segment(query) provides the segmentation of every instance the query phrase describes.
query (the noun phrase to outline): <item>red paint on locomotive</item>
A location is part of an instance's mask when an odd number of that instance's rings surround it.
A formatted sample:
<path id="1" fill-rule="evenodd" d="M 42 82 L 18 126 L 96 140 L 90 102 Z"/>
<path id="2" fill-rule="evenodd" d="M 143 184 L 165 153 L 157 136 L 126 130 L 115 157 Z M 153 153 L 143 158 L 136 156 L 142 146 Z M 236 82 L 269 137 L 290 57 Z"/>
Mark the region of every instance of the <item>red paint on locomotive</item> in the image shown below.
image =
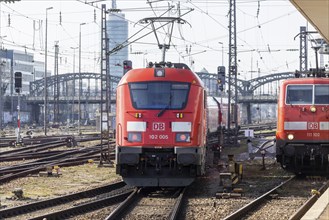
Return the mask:
<path id="1" fill-rule="evenodd" d="M 328 173 L 329 169 L 329 165 L 328 161 L 329 157 L 329 78 L 298 78 L 286 80 L 281 84 L 278 102 L 278 117 L 276 137 L 276 153 L 278 162 L 280 162 L 283 168 L 290 170 L 296 173 L 323 173 Z"/>
<path id="2" fill-rule="evenodd" d="M 206 93 L 202 82 L 197 75 L 188 69 L 167 68 L 144 68 L 131 70 L 123 76 L 117 87 L 116 122 L 116 165 L 117 173 L 121 175 L 126 183 L 137 186 L 185 186 L 193 182 L 196 176 L 205 174 L 206 136 Z"/>

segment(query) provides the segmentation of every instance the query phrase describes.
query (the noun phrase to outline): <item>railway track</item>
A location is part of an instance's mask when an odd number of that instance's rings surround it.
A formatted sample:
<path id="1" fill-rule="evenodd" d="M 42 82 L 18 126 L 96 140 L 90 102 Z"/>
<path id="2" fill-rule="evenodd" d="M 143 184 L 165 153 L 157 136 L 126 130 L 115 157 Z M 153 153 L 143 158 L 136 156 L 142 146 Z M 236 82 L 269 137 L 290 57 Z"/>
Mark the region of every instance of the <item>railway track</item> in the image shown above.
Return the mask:
<path id="1" fill-rule="evenodd" d="M 317 189 L 317 191 L 321 193 L 325 191 L 328 186 L 329 182 L 327 181 L 325 185 L 323 182 L 315 182 L 311 180 L 299 179 L 295 176 L 293 176 L 279 185 L 265 193 L 238 210 L 223 219 L 227 220 L 250 219 L 300 219 L 314 203 L 316 199 L 314 195 L 312 197 L 311 192 Z"/>
<path id="2" fill-rule="evenodd" d="M 249 130 L 250 129 L 254 130 L 254 136 L 257 137 L 274 137 L 276 133 L 275 128 L 276 130 L 276 124 L 274 123 L 266 123 L 266 124 L 246 125 L 242 125 L 238 133 L 238 139 L 240 140 L 247 139 L 247 137 L 245 137 L 245 130 Z M 207 137 L 207 143 L 211 145 L 215 144 L 219 144 L 219 132 L 217 131 L 215 132 L 210 132 Z M 222 131 L 224 135 L 224 139 L 228 134 L 226 130 Z"/>
<path id="3" fill-rule="evenodd" d="M 15 149 L 3 152 L 2 152 L 0 157 L 0 161 L 12 161 L 11 157 L 15 158 L 17 156 L 22 156 L 35 153 L 44 151 L 48 151 L 55 148 L 67 146 L 67 142 L 64 140 L 57 140 L 51 142 L 33 145 Z"/>
<path id="4" fill-rule="evenodd" d="M 253 129 L 254 131 L 265 130 L 269 130 L 276 129 L 276 122 L 271 123 L 257 124 L 253 124 L 241 125 L 241 129 L 239 130 Z"/>
<path id="5" fill-rule="evenodd" d="M 160 190 L 158 189 L 154 190 L 146 188 L 147 189 L 135 189 L 133 193 L 113 211 L 104 219 L 108 220 L 112 220 L 125 218 L 125 217 L 129 219 L 129 216 L 134 216 L 139 219 L 168 219 L 173 220 L 178 219 L 186 189 L 187 188 L 176 188 L 164 189 Z M 145 207 L 149 207 L 147 206 L 153 207 L 146 211 Z"/>
<path id="6" fill-rule="evenodd" d="M 44 136 L 28 137 L 24 137 L 22 140 L 24 146 L 27 146 L 39 144 L 46 144 L 50 142 L 62 141 L 66 141 L 69 139 L 76 139 L 76 141 L 81 142 L 96 140 L 100 138 L 100 134 L 89 134 L 91 135 L 85 134 L 87 135 L 78 136 L 76 137 L 72 135 L 68 135 L 48 136 Z M 16 139 L 16 137 L 1 137 L 0 140 L 0 148 L 3 147 L 15 147 Z"/>
<path id="7" fill-rule="evenodd" d="M 59 152 L 59 154 L 52 155 L 33 161 L 15 165 L 3 167 L 0 168 L 0 182 L 3 183 L 17 178 L 26 176 L 30 174 L 34 174 L 41 171 L 45 171 L 47 167 L 52 167 L 56 165 L 61 166 L 59 167 L 79 165 L 85 163 L 90 159 L 96 159 L 100 158 L 100 154 L 102 149 L 102 145 L 97 145 L 93 147 L 89 147 L 81 149 L 74 149 L 63 152 Z M 110 159 L 114 159 L 114 153 L 110 155 Z"/>
<path id="8" fill-rule="evenodd" d="M 132 192 L 131 188 L 126 186 L 125 182 L 118 182 L 112 184 L 92 189 L 58 197 L 54 198 L 7 209 L 0 210 L 0 219 L 43 219 L 64 219 L 91 211 L 96 210 L 108 205 L 116 204 L 124 200 Z"/>

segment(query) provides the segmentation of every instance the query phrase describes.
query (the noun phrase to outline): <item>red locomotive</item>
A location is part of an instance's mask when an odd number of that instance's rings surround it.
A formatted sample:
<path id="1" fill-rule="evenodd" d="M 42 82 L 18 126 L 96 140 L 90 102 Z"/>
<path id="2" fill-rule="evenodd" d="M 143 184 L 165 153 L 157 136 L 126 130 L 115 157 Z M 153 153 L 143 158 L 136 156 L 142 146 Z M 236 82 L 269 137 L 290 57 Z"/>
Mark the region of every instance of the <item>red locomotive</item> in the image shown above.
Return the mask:
<path id="1" fill-rule="evenodd" d="M 299 78 L 286 80 L 281 84 L 278 102 L 278 117 L 276 137 L 276 153 L 277 161 L 281 163 L 282 167 L 298 174 L 302 174 L 329 173 L 329 84 L 329 78 L 319 78 L 313 77 L 311 78 Z"/>
<path id="2" fill-rule="evenodd" d="M 121 175 L 126 184 L 137 186 L 185 186 L 191 184 L 196 176 L 205 174 L 207 120 L 206 119 L 206 92 L 202 82 L 197 75 L 190 70 L 185 64 L 161 63 L 155 65 L 150 64 L 148 68 L 134 69 L 127 72 L 122 78 L 117 87 L 116 122 L 116 172 Z"/>

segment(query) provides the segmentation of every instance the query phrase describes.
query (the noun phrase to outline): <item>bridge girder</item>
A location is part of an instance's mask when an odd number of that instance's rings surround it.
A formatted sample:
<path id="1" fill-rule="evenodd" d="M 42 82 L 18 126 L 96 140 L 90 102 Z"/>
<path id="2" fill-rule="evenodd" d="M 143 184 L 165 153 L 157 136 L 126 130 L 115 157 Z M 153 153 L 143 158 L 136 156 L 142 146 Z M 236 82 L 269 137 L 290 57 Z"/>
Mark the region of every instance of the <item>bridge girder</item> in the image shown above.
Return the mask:
<path id="1" fill-rule="evenodd" d="M 238 79 L 237 82 L 238 83 L 237 87 L 238 91 L 242 96 L 251 95 L 258 88 L 268 83 L 281 80 L 295 77 L 294 72 L 284 72 L 282 73 L 277 73 L 259 77 L 251 80 L 244 80 Z M 67 73 L 58 75 L 59 78 L 57 82 L 56 76 L 52 76 L 47 78 L 47 83 L 49 87 L 54 86 L 56 82 L 62 83 L 79 79 L 79 73 Z M 30 96 L 42 96 L 44 89 L 44 80 L 40 79 L 30 83 Z M 195 72 L 200 78 L 202 80 L 213 80 L 217 82 L 217 74 L 200 72 Z M 83 72 L 81 75 L 81 79 L 90 79 L 99 80 L 101 79 L 101 75 L 97 73 L 87 72 Z M 111 76 L 111 80 L 115 85 L 121 80 L 121 76 Z M 228 80 L 226 80 L 226 84 L 229 84 Z"/>
<path id="2" fill-rule="evenodd" d="M 59 77 L 58 81 L 56 80 L 56 76 L 53 76 L 47 77 L 47 85 L 50 87 L 56 85 L 54 84 L 58 82 L 61 83 L 76 80 L 80 79 L 79 78 L 80 73 L 67 73 L 65 74 L 61 74 L 57 76 Z M 42 96 L 44 91 L 44 79 L 40 79 L 33 82 L 30 82 L 30 96 Z M 100 80 L 102 76 L 98 73 L 87 72 L 83 72 L 82 74 L 81 72 L 81 79 L 89 79 Z M 121 77 L 117 76 L 111 76 L 111 81 L 115 83 L 117 83 L 120 81 Z"/>
<path id="3" fill-rule="evenodd" d="M 240 80 L 238 81 L 238 85 L 239 91 L 241 94 L 242 95 L 249 95 L 253 93 L 256 89 L 268 83 L 272 82 L 287 79 L 296 77 L 294 72 L 282 72 L 284 73 L 279 73 L 271 74 L 264 76 L 258 77 L 248 81 Z"/>

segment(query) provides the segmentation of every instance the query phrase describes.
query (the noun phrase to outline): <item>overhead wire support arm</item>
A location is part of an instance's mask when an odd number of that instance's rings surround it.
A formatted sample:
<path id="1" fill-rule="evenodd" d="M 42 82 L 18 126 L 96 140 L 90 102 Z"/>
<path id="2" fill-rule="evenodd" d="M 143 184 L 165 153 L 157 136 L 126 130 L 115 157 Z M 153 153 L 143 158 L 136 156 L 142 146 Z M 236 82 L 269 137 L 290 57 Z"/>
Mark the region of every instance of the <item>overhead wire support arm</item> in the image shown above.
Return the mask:
<path id="1" fill-rule="evenodd" d="M 167 51 L 170 47 L 172 35 L 174 24 L 176 22 L 179 24 L 183 24 L 187 23 L 191 26 L 188 22 L 180 17 L 149 17 L 147 18 L 142 19 L 137 23 L 146 24 L 151 24 L 153 32 L 154 32 L 158 45 L 159 49 L 162 50 L 163 54 L 163 58 L 162 61 L 165 62 L 165 57 L 166 49 Z M 166 25 L 170 24 L 171 22 L 171 29 L 168 37 L 169 39 L 167 44 L 165 43 L 161 44 L 160 42 L 156 31 L 160 28 Z M 156 29 L 154 23 L 157 22 L 161 23 L 165 22 L 165 24 L 157 28 Z M 188 12 L 184 14 L 184 15 L 188 13 Z M 189 12 L 192 11 L 191 9 Z"/>
<path id="2" fill-rule="evenodd" d="M 139 21 L 139 23 L 143 24 L 150 23 L 152 27 L 154 33 L 159 47 L 161 50 L 164 46 L 166 48 L 164 49 L 169 49 L 170 46 L 173 29 L 173 23 L 176 22 L 180 24 L 184 24 L 187 23 L 191 26 L 186 20 L 182 19 L 179 17 L 148 17 L 150 18 L 145 18 Z M 169 34 L 169 43 L 167 44 L 160 44 L 156 31 L 156 29 L 154 23 L 155 22 L 166 22 L 165 26 L 166 25 L 170 23 L 172 23 L 171 30 Z"/>
<path id="3" fill-rule="evenodd" d="M 126 47 L 142 38 L 148 35 L 153 32 L 153 30 L 142 36 L 133 41 L 129 42 L 129 40 L 135 36 L 143 30 L 147 28 L 150 24 L 147 25 L 140 30 L 138 31 L 126 40 L 117 46 L 112 49 L 112 50 L 107 52 L 107 54 L 111 55 L 111 54 L 115 53 L 120 50 L 124 48 L 125 47 Z M 168 11 L 172 9 L 172 7 L 169 8 L 169 9 L 164 12 L 161 16 L 168 12 Z M 165 24 L 163 25 L 156 29 L 158 29 L 162 27 L 167 24 Z M 134 26 L 138 23 L 137 21 Z"/>
<path id="4" fill-rule="evenodd" d="M 107 54 L 111 55 L 111 54 L 115 53 L 120 50 L 126 47 L 152 33 L 153 32 L 154 34 L 154 30 L 156 31 L 161 28 L 169 24 L 171 21 L 164 21 L 162 22 L 167 22 L 158 27 L 136 39 L 132 41 L 128 41 L 131 39 L 141 32 L 143 30 L 147 28 L 147 27 L 152 24 L 149 22 L 142 22 L 142 24 L 147 24 L 147 25 L 120 44 L 118 46 L 107 52 Z M 179 16 L 181 17 L 162 17 L 165 18 L 173 18 L 176 20 L 181 19 L 179 20 L 183 20 L 186 24 L 187 23 L 191 26 L 189 23 L 182 19 L 180 18 L 182 17 L 189 13 L 193 11 L 195 9 L 190 8 L 187 12 L 181 15 Z M 158 17 L 155 18 L 163 18 L 160 16 L 162 16 L 167 13 L 167 12 L 173 8 L 173 6 L 172 6 Z M 150 18 L 146 18 L 144 19 L 139 20 L 141 21 L 136 22 L 134 26 L 144 20 Z"/>

